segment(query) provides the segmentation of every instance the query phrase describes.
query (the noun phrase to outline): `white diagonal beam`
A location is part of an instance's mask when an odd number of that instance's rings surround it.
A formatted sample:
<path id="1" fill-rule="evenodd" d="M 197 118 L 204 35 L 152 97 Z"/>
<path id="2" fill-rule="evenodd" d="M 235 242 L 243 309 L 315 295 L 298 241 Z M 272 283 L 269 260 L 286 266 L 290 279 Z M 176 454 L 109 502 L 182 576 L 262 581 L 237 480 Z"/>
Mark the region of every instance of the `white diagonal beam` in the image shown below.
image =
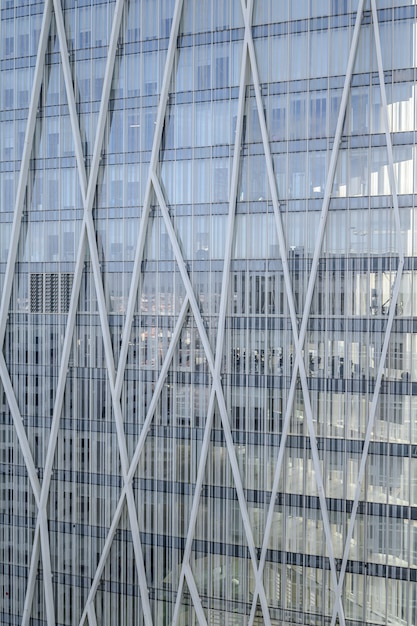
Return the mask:
<path id="1" fill-rule="evenodd" d="M 46 53 L 52 13 L 52 0 L 45 0 L 44 10 L 37 53 L 32 89 L 24 140 L 18 184 L 16 194 L 12 229 L 4 282 L 0 307 L 0 346 L 3 346 L 13 281 L 15 274 L 15 267 L 17 255 L 23 209 L 28 180 L 29 165 L 33 146 L 34 134 L 45 65 L 45 57 Z"/>
<path id="2" fill-rule="evenodd" d="M 129 341 L 141 271 L 151 200 L 153 191 L 151 177 L 157 165 L 169 95 L 169 89 L 175 58 L 179 28 L 183 4 L 183 0 L 176 0 L 174 9 L 167 54 L 163 77 L 155 126 L 150 164 L 146 183 L 143 208 L 132 274 L 132 278 L 126 310 L 126 315 L 115 386 L 117 394 L 120 396 L 123 383 Z"/>
<path id="3" fill-rule="evenodd" d="M 394 216 L 397 238 L 397 248 L 400 261 L 404 262 L 404 253 L 401 238 L 401 227 L 398 202 L 397 187 L 394 166 L 393 152 L 391 134 L 391 130 L 389 125 L 388 108 L 385 84 L 380 35 L 376 4 L 375 0 L 371 0 L 373 22 L 376 50 L 378 70 L 382 103 L 382 114 L 384 126 L 384 131 L 387 145 L 388 163 L 388 175 L 393 202 Z M 392 301 L 392 306 L 395 308 L 396 301 Z"/>
<path id="4" fill-rule="evenodd" d="M 9 375 L 3 353 L 0 351 L 0 370 L 3 386 L 9 406 L 13 421 L 15 430 L 17 435 L 25 463 L 28 475 L 37 506 L 39 507 L 40 497 L 40 485 L 36 469 L 30 447 L 24 427 L 23 422 Z"/>
<path id="5" fill-rule="evenodd" d="M 95 609 L 94 604 L 90 604 L 89 606 L 88 613 L 88 622 L 89 626 L 98 626 L 97 622 Z"/>
<path id="6" fill-rule="evenodd" d="M 137 516 L 134 500 L 132 485 L 127 479 L 129 464 L 120 401 L 115 392 L 115 368 L 102 279 L 98 257 L 97 244 L 92 216 L 92 208 L 94 200 L 108 109 L 108 105 L 118 42 L 124 6 L 124 0 L 117 0 L 114 13 L 103 85 L 103 91 L 97 125 L 90 177 L 85 200 L 85 220 L 98 307 L 107 369 L 112 399 L 121 466 L 123 477 L 126 487 L 126 496 L 133 543 L 142 603 L 142 608 L 146 622 L 151 626 L 152 618 Z"/>
<path id="7" fill-rule="evenodd" d="M 123 0 L 118 0 L 115 7 L 103 88 L 103 92 L 98 119 L 89 183 L 86 190 L 86 172 L 81 147 L 80 133 L 75 104 L 72 80 L 68 59 L 68 53 L 60 4 L 55 2 L 57 17 L 57 25 L 63 64 L 71 122 L 73 133 L 82 194 L 84 202 L 84 217 L 81 235 L 81 241 L 78 252 L 70 309 L 68 319 L 52 425 L 45 466 L 44 479 L 41 496 L 42 506 L 46 507 L 56 445 L 69 356 L 75 320 L 76 306 L 81 282 L 85 235 L 88 237 L 97 295 L 108 369 L 110 379 L 114 376 L 114 365 L 111 354 L 111 344 L 104 304 L 104 297 L 91 212 L 94 198 L 104 133 L 118 38 L 123 10 Z M 136 553 L 144 609 L 147 619 L 151 616 L 147 591 L 144 587 L 144 568 L 140 547 Z M 128 498 L 130 504 L 129 509 L 133 534 L 136 522 L 132 518 L 132 496 Z M 123 460 L 123 452 L 120 448 L 120 426 L 118 431 L 120 455 Z M 137 549 L 139 537 L 137 532 L 134 544 Z M 37 524 L 44 514 L 40 509 Z M 46 549 L 49 557 L 49 541 Z M 34 568 L 29 575 L 35 576 Z"/>
<path id="8" fill-rule="evenodd" d="M 15 202 L 12 230 L 0 308 L 0 345 L 3 347 L 7 321 L 7 312 L 9 308 L 16 263 L 26 190 L 27 190 L 29 166 L 33 145 L 36 121 L 45 65 L 45 60 L 52 14 L 52 0 L 46 0 L 44 7 L 30 102 Z M 35 533 L 31 563 L 35 562 L 39 557 L 39 547 L 38 543 L 40 540 L 43 566 L 45 605 L 48 626 L 54 626 L 55 618 L 47 525 L 47 518 L 43 516 L 39 534 Z M 9 377 L 6 373 L 6 366 L 2 353 L 1 360 L 0 375 L 7 394 L 19 440 L 25 460 L 35 497 L 39 505 L 40 486 L 38 480 L 34 475 L 34 466 L 28 453 L 28 444 L 26 435 L 24 431 L 20 413 L 15 400 Z M 30 606 L 26 603 L 27 619 L 30 619 Z"/>
<path id="9" fill-rule="evenodd" d="M 316 476 L 323 518 L 323 523 L 329 551 L 329 558 L 334 586 L 336 590 L 337 577 L 331 539 L 331 534 L 327 511 L 312 417 L 312 412 L 304 364 L 302 357 L 302 347 L 304 343 L 309 313 L 317 272 L 318 263 L 326 224 L 331 191 L 335 172 L 353 68 L 358 42 L 364 0 L 360 0 L 357 12 L 339 112 L 330 164 L 327 178 L 318 233 L 303 314 L 303 318 L 299 335 L 293 323 L 293 331 L 296 350 L 296 355 L 285 417 L 268 513 L 266 523 L 259 568 L 261 573 L 265 565 L 266 553 L 272 526 L 275 503 L 284 455 L 287 435 L 296 386 L 297 371 L 299 371 L 302 385 L 308 426 L 311 443 L 313 460 Z M 288 298 L 290 291 L 286 275 L 288 266 L 286 260 L 286 252 L 282 248 L 284 240 L 281 230 L 278 199 L 275 195 L 276 190 L 275 183 L 271 183 L 270 172 L 270 153 L 269 142 L 265 140 L 267 136 L 259 87 L 256 68 L 254 83 L 267 163 L 267 170 L 270 181 L 272 196 L 285 279 Z M 256 607 L 257 587 L 253 599 L 251 615 L 251 623 L 253 623 Z M 342 625 L 344 621 L 343 608 L 335 595 L 336 606 L 340 614 Z M 256 58 L 252 41 L 251 52 L 252 67 L 256 67 Z M 258 576 L 257 585 L 260 583 Z"/>
<path id="10" fill-rule="evenodd" d="M 71 72 L 69 66 L 67 48 L 61 8 L 59 2 L 55 2 L 55 7 L 57 18 L 57 27 L 61 51 L 72 127 L 76 151 L 76 155 L 80 180 L 80 184 L 85 206 L 89 212 L 85 211 L 85 215 L 82 228 L 81 240 L 83 240 L 86 228 L 89 232 L 89 243 L 94 258 L 95 240 L 91 217 L 91 203 L 94 195 L 90 193 L 90 198 L 86 198 L 86 179 L 84 163 L 81 146 L 81 141 L 73 91 Z M 66 378 L 67 365 L 71 346 L 79 288 L 77 277 L 81 278 L 82 272 L 82 262 L 77 265 L 73 289 L 73 302 L 69 315 L 66 334 L 67 342 L 67 349 L 64 348 L 61 363 L 60 378 L 58 384 L 52 435 L 47 456 L 46 473 L 44 480 L 44 489 L 45 499 L 47 498 L 55 448 Z M 111 84 L 112 69 L 114 62 L 114 55 L 110 54 L 107 67 L 105 84 L 103 88 L 103 98 L 99 116 L 98 131 L 96 138 L 93 161 L 95 166 L 90 177 L 90 190 L 94 189 L 93 176 L 97 176 L 99 159 L 97 157 L 104 132 L 104 123 L 108 106 L 105 102 L 106 96 L 108 101 Z M 121 17 L 122 3 L 119 3 L 119 12 L 115 11 L 115 18 L 113 26 L 110 48 L 114 51 L 114 47 L 117 42 L 120 19 L 118 25 L 117 18 Z M 102 284 L 98 270 L 98 263 L 93 261 L 93 269 L 95 269 L 95 280 L 96 286 Z M 108 370 L 114 372 L 114 365 L 109 362 L 108 358 L 110 353 L 108 340 L 106 350 Z M 103 328 L 103 305 L 101 307 L 101 320 Z M 77 259 L 82 261 L 84 254 L 79 254 Z M 98 297 L 99 301 L 103 304 L 103 298 Z M 144 579 L 142 567 L 141 579 Z M 132 532 L 135 525 L 133 521 Z M 139 536 L 137 531 L 134 536 Z"/>
<path id="11" fill-rule="evenodd" d="M 249 31 L 249 52 L 259 120 L 263 142 L 268 178 L 272 199 L 281 258 L 283 266 L 283 273 L 286 289 L 295 346 L 300 358 L 296 359 L 287 407 L 287 418 L 284 422 L 284 429 L 281 442 L 281 455 L 283 455 L 289 421 L 290 410 L 292 406 L 297 370 L 299 370 L 301 381 L 304 377 L 303 393 L 309 395 L 300 346 L 298 340 L 298 328 L 295 311 L 294 300 L 288 264 L 285 242 L 280 214 L 280 210 L 276 182 L 274 174 L 267 130 L 260 88 L 260 84 L 255 51 L 251 31 Z M 321 476 L 317 450 L 314 450 L 315 442 L 315 436 L 312 419 L 311 409 L 306 401 L 305 405 L 310 437 L 312 441 L 312 453 L 318 487 L 323 518 L 325 524 L 328 516 Z M 269 534 L 265 533 L 259 568 L 255 577 L 256 582 L 249 623 L 253 624 L 255 615 L 259 590 L 263 587 L 262 577 L 269 538 Z M 249 12 L 252 3 L 250 0 L 245 15 L 245 28 L 249 30 L 251 23 Z M 329 552 L 329 559 L 335 581 L 336 573 L 334 559 L 330 543 Z M 271 504 L 275 502 L 275 495 L 272 493 L 269 511 L 270 525 L 272 521 L 273 508 Z M 330 527 L 326 536 L 331 540 Z M 267 523 L 266 530 L 270 532 Z"/>
<path id="12" fill-rule="evenodd" d="M 172 622 L 172 626 L 177 626 L 178 620 L 180 615 L 180 611 L 183 587 L 186 577 L 189 578 L 188 568 L 190 568 L 190 559 L 200 500 L 210 442 L 214 412 L 215 391 L 213 385 L 212 387 L 208 407 L 207 416 L 203 439 L 201 448 L 192 504 L 189 522 L 187 530 L 187 535 L 180 572 L 177 593 Z M 198 597 L 197 602 L 200 602 Z"/>
<path id="13" fill-rule="evenodd" d="M 347 67 L 331 157 L 326 182 L 319 226 L 309 279 L 300 331 L 296 361 L 302 363 L 302 355 L 301 350 L 305 340 L 309 315 L 317 274 L 318 266 L 327 219 L 330 202 L 330 198 L 338 157 L 350 86 L 359 38 L 360 28 L 364 4 L 364 0 L 359 0 Z M 312 413 L 304 365 L 300 369 L 300 375 L 306 408 L 313 458 L 315 459 L 316 481 L 318 468 L 320 481 L 317 481 L 321 506 L 323 515 L 323 523 L 331 568 L 335 598 L 334 609 L 339 615 L 340 623 L 345 624 L 344 612 L 340 597 L 337 593 L 337 577 L 333 552 L 331 534 L 325 499 L 324 489 L 318 464 L 318 454 L 312 419 Z"/>
<path id="14" fill-rule="evenodd" d="M 136 448 L 132 458 L 128 475 L 128 480 L 132 480 L 142 451 L 145 440 L 151 424 L 158 401 L 164 385 L 173 356 L 175 348 L 179 340 L 180 335 L 186 320 L 188 312 L 189 302 L 187 295 L 185 298 L 174 329 L 171 335 L 171 341 L 160 372 L 152 397 Z"/>
<path id="15" fill-rule="evenodd" d="M 305 304 L 301 324 L 299 336 L 299 342 L 302 347 L 304 344 L 312 299 L 316 280 L 318 267 L 326 225 L 331 193 L 333 184 L 342 133 L 354 64 L 358 43 L 364 0 L 359 0 L 354 29 L 349 55 L 341 101 L 335 133 L 334 140 L 326 182 L 316 242 L 305 300 Z"/>
<path id="16" fill-rule="evenodd" d="M 194 606 L 198 620 L 200 626 L 207 626 L 207 622 L 202 604 L 200 599 L 198 590 L 189 564 L 187 564 L 185 568 L 184 574 L 189 588 L 190 593 L 192 597 Z"/>
<path id="17" fill-rule="evenodd" d="M 338 585 L 336 592 L 341 598 L 346 570 L 356 519 L 366 467 L 370 442 L 374 425 L 384 369 L 399 293 L 404 264 L 404 253 L 401 238 L 401 230 L 396 182 L 393 157 L 391 136 L 388 117 L 388 109 L 385 85 L 381 45 L 377 12 L 375 0 L 371 0 L 374 34 L 382 104 L 382 112 L 388 157 L 388 173 L 393 203 L 393 208 L 396 230 L 399 261 L 389 311 L 382 349 L 369 414 L 368 424 L 366 431 L 350 518 L 347 532 Z M 335 626 L 336 618 L 335 610 L 333 612 L 331 625 Z"/>
<path id="18" fill-rule="evenodd" d="M 25 136 L 18 186 L 16 196 L 12 231 L 0 308 L 0 345 L 3 345 L 6 326 L 8 319 L 8 311 L 15 270 L 24 201 L 27 185 L 29 163 L 33 144 L 33 139 L 45 61 L 45 56 L 51 17 L 51 2 L 46 2 L 45 4 L 37 56 L 34 78 Z M 0 354 L 0 374 L 14 423 L 15 430 L 17 434 L 37 506 L 39 506 L 40 492 L 40 485 L 29 444 L 18 405 L 4 357 L 3 350 Z"/>
<path id="19" fill-rule="evenodd" d="M 76 310 L 81 282 L 85 253 L 85 220 L 83 220 L 75 267 L 69 311 L 67 320 L 56 391 L 53 414 L 43 477 L 41 499 L 36 527 L 38 531 L 40 527 L 41 509 L 46 511 L 47 502 L 58 435 L 60 418 L 68 370 L 68 363 L 72 344 L 72 340 L 75 324 Z M 87 185 L 85 167 L 82 151 L 78 117 L 76 112 L 72 78 L 69 64 L 66 38 L 61 6 L 59 0 L 53 0 L 54 10 L 61 56 L 69 110 L 80 182 L 80 189 L 84 203 Z M 28 587 L 25 599 L 25 604 L 29 605 L 33 602 L 34 584 L 37 573 L 37 562 L 32 560 L 29 571 L 28 582 Z M 36 536 L 38 541 L 41 533 L 36 532 Z"/>
<path id="20" fill-rule="evenodd" d="M 119 521 L 123 511 L 126 495 L 126 485 L 124 485 L 121 493 L 113 516 L 112 521 L 105 540 L 92 582 L 88 596 L 79 622 L 79 626 L 83 626 L 87 615 L 90 622 L 90 617 L 94 608 L 94 600 L 105 566 L 108 557 L 112 546 L 114 537 L 118 527 Z"/>
<path id="21" fill-rule="evenodd" d="M 36 577 L 28 577 L 28 583 L 26 591 L 25 598 L 22 615 L 22 624 L 29 624 L 31 617 L 32 601 L 35 589 Z M 39 536 L 40 532 L 39 525 L 35 528 L 32 552 L 31 556 L 30 571 L 34 568 L 37 569 L 39 561 L 40 551 L 40 543 Z M 30 584 L 31 588 L 28 588 Z"/>
<path id="22" fill-rule="evenodd" d="M 51 426 L 47 452 L 45 461 L 44 476 L 40 493 L 40 499 L 37 523 L 37 529 L 39 528 L 40 522 L 41 509 L 45 509 L 48 500 L 50 483 L 59 425 L 66 380 L 68 369 L 68 362 L 71 349 L 78 297 L 81 282 L 85 251 L 85 245 L 86 239 L 83 227 L 77 258 L 68 317 L 62 353 L 61 363 L 54 406 L 54 411 Z M 37 572 L 37 564 L 32 560 L 29 571 L 27 594 L 24 602 L 31 603 L 34 589 L 33 582 L 36 578 Z M 22 626 L 24 626 L 29 622 L 22 622 Z"/>
<path id="23" fill-rule="evenodd" d="M 74 272 L 74 277 L 70 303 L 66 326 L 55 400 L 50 435 L 45 463 L 44 477 L 42 487 L 42 505 L 45 506 L 49 492 L 49 488 L 58 433 L 63 400 L 68 371 L 68 365 L 72 344 L 76 316 L 76 312 L 84 265 L 86 246 L 86 213 L 82 225 Z M 61 6 L 59 0 L 53 0 L 65 84 L 76 157 L 81 192 L 84 203 L 86 199 L 87 180 L 82 148 L 78 118 L 76 111 L 72 77 L 68 57 L 68 51 Z"/>
<path id="24" fill-rule="evenodd" d="M 192 285 L 187 270 L 177 237 L 173 227 L 157 175 L 153 173 L 152 182 L 164 220 L 177 263 L 190 303 L 212 377 L 212 381 L 216 394 L 228 453 L 243 523 L 253 568 L 257 571 L 257 559 L 255 546 L 242 483 L 225 402 L 220 376 L 216 375 L 213 356 L 211 347 Z M 268 612 L 268 605 L 263 588 L 259 591 L 262 608 L 264 612 L 264 619 Z"/>
<path id="25" fill-rule="evenodd" d="M 189 304 L 187 296 L 184 301 L 175 327 L 171 337 L 171 341 L 160 372 L 141 432 L 129 469 L 127 476 L 127 483 L 131 483 L 134 477 L 143 447 L 153 419 L 155 410 L 161 394 L 181 331 L 185 322 Z M 82 616 L 80 620 L 79 626 L 82 626 L 83 622 L 94 599 L 111 547 L 123 508 L 127 485 L 125 482 L 111 523 L 94 577 Z"/>
<path id="26" fill-rule="evenodd" d="M 142 598 L 149 608 L 145 610 L 147 621 L 151 623 L 151 617 L 147 587 L 140 541 L 139 529 L 135 510 L 133 493 L 131 485 L 131 474 L 127 475 L 127 453 L 123 431 L 123 426 L 120 405 L 120 398 L 125 368 L 128 347 L 140 274 L 140 269 L 145 241 L 151 198 L 151 180 L 149 174 L 145 195 L 144 210 L 143 210 L 129 296 L 117 377 L 113 380 L 114 367 L 113 356 L 110 360 L 111 343 L 109 334 L 105 346 L 108 363 L 108 368 L 117 428 L 124 477 L 132 528 L 132 534 L 137 555 Z M 164 117 L 168 98 L 170 77 L 175 57 L 176 43 L 182 6 L 182 0 L 177 0 L 174 12 L 163 82 L 162 87 L 152 151 L 151 162 L 156 163 L 162 134 Z M 101 303 L 101 315 L 103 334 L 108 332 L 107 319 L 103 297 L 100 293 L 97 298 Z M 102 290 L 99 267 L 97 258 L 95 263 L 96 273 L 96 289 Z M 94 231 L 90 226 L 90 240 Z M 106 90 L 103 86 L 103 95 Z M 87 204 L 89 199 L 87 193 Z M 142 434 L 147 431 L 143 429 Z"/>
<path id="27" fill-rule="evenodd" d="M 216 343 L 215 373 L 220 376 L 223 348 L 229 284 L 231 258 L 232 254 L 236 203 L 238 185 L 243 122 L 245 101 L 247 58 L 247 35 L 245 31 L 245 38 L 243 43 L 240 75 L 238 105 L 231 180 L 229 196 L 229 209 L 224 263 L 223 266 L 222 285 L 219 309 L 218 333 Z M 182 563 L 172 624 L 176 626 L 178 621 L 183 585 L 190 559 L 203 483 L 210 443 L 210 438 L 214 413 L 215 390 L 212 385 L 209 403 L 195 486 Z"/>
<path id="28" fill-rule="evenodd" d="M 129 465 L 120 404 L 120 393 L 121 387 L 116 386 L 116 376 L 103 288 L 96 245 L 94 226 L 92 220 L 88 218 L 87 225 L 92 263 L 103 336 L 103 340 L 113 404 L 120 456 L 130 520 L 132 536 L 138 570 L 139 582 L 144 615 L 147 623 L 152 624 L 152 616 L 151 612 L 138 523 L 132 485 L 128 477 Z M 119 2 L 120 12 L 116 8 L 109 48 L 112 58 L 112 64 L 107 64 L 103 90 L 102 106 L 109 97 L 116 47 L 120 26 L 123 4 Z M 95 147 L 102 145 L 102 136 L 100 142 L 95 144 L 91 176 L 97 176 L 98 170 L 98 158 L 99 154 Z M 94 193 L 88 193 L 93 188 L 89 186 L 86 201 L 87 206 L 91 209 Z M 176 34 L 173 26 L 170 41 L 171 50 L 176 42 Z M 104 110 L 103 105 L 100 110 L 98 128 L 104 133 L 104 117 L 100 126 L 100 115 Z M 146 234 L 146 219 L 142 214 L 141 228 Z M 124 333 L 126 355 L 129 336 L 129 332 Z M 159 115 L 162 125 L 163 119 L 161 113 L 163 106 L 159 106 Z M 168 75 L 166 75 L 166 90 L 168 95 Z M 133 305 L 135 295 L 131 289 Z M 177 21 L 179 27 L 179 14 Z M 93 161 L 96 155 L 97 160 Z"/>
<path id="29" fill-rule="evenodd" d="M 115 390 L 115 368 L 106 308 L 103 284 L 101 277 L 95 233 L 91 213 L 88 211 L 86 223 L 89 246 L 97 298 L 108 377 L 112 399 L 122 473 L 126 488 L 125 492 L 127 503 L 133 544 L 138 572 L 138 577 L 144 615 L 147 624 L 152 625 L 152 619 L 141 542 L 132 486 L 127 477 L 129 466 L 127 448 L 120 402 Z"/>
<path id="30" fill-rule="evenodd" d="M 56 447 L 63 401 L 68 370 L 68 365 L 75 325 L 76 311 L 84 264 L 86 236 L 86 226 L 84 218 L 82 225 L 75 267 L 70 304 L 66 327 L 54 405 L 54 411 L 52 419 L 45 464 L 40 507 L 46 507 L 48 498 L 54 458 Z M 76 157 L 82 197 L 85 204 L 87 183 L 78 118 L 75 105 L 72 76 L 69 64 L 68 51 L 61 5 L 58 0 L 53 0 L 54 10 L 68 104 Z M 25 603 L 32 603 L 34 588 L 33 582 L 37 573 L 37 563 L 32 562 L 29 571 L 29 578 L 28 591 L 25 599 Z M 38 529 L 41 511 L 39 509 L 37 524 Z"/>
<path id="31" fill-rule="evenodd" d="M 69 112 L 73 139 L 75 148 L 75 153 L 81 193 L 84 205 L 86 201 L 87 177 L 81 139 L 79 120 L 76 107 L 74 91 L 74 84 L 70 66 L 68 47 L 66 37 L 64 21 L 61 4 L 61 0 L 53 0 L 56 25 L 58 37 L 65 85 Z"/>

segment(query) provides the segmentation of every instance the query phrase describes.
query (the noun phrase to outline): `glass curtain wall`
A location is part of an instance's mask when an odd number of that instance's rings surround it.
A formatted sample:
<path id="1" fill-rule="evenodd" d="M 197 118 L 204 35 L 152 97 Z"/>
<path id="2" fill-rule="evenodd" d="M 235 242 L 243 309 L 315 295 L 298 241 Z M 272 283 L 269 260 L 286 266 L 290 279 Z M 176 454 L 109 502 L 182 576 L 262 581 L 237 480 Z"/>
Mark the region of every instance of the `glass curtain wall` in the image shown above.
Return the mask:
<path id="1" fill-rule="evenodd" d="M 215 0 L 45 1 L 1 0 L 0 5 L 0 342 L 0 569 L 3 592 L 1 624 L 166 625 L 348 624 L 417 625 L 417 385 L 416 144 L 416 6 L 413 0 L 375 0 L 376 12 L 370 0 Z"/>

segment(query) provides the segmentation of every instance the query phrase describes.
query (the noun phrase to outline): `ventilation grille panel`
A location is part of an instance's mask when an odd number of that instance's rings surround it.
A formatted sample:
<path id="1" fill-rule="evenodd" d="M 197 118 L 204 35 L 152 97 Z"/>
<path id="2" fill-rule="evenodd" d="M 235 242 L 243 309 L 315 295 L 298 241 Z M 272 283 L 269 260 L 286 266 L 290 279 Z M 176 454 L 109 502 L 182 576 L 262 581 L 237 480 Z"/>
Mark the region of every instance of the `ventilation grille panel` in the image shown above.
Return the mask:
<path id="1" fill-rule="evenodd" d="M 32 273 L 29 278 L 30 282 L 30 313 L 67 313 L 69 309 L 73 280 L 73 274 L 65 273 Z"/>

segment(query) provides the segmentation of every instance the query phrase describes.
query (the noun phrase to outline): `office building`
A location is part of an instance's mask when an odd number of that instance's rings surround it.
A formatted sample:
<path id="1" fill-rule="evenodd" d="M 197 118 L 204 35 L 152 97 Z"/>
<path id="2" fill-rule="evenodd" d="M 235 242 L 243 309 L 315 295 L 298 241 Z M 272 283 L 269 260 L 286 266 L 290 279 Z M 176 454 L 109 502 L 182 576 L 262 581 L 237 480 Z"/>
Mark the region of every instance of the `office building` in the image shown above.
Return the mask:
<path id="1" fill-rule="evenodd" d="M 408 0 L 1 0 L 0 161 L 0 525 L 1 623 L 28 626 L 163 626 L 358 625 L 415 626 L 417 622 L 417 240 L 416 236 L 417 4 Z"/>

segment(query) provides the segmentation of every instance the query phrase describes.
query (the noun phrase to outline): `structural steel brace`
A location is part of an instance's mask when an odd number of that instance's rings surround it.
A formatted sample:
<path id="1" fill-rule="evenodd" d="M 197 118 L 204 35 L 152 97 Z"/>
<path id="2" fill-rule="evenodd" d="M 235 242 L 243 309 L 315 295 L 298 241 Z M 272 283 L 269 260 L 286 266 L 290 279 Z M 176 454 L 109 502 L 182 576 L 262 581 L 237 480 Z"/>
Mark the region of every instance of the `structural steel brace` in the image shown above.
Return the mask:
<path id="1" fill-rule="evenodd" d="M 217 398 L 229 458 L 256 583 L 249 622 L 253 626 L 259 597 L 265 624 L 270 624 L 269 609 L 262 580 L 297 381 L 300 377 L 333 585 L 335 592 L 332 626 L 338 615 L 342 626 L 345 622 L 341 595 L 395 311 L 399 293 L 404 259 L 376 2 L 371 2 L 386 143 L 399 258 L 339 577 L 333 552 L 331 533 L 304 362 L 302 354 L 329 208 L 365 0 L 359 0 L 308 286 L 300 328 L 296 313 L 279 202 L 260 87 L 252 30 L 253 0 L 241 0 L 245 30 L 239 84 L 238 114 L 229 199 L 228 227 L 225 248 L 217 339 L 214 355 L 205 328 L 183 256 L 158 177 L 158 159 L 177 47 L 183 0 L 176 0 L 163 78 L 118 366 L 116 371 L 92 214 L 122 16 L 127 5 L 127 0 L 116 0 L 90 174 L 87 178 L 60 0 L 45 0 L 39 43 L 18 183 L 9 251 L 0 309 L 0 340 L 3 345 L 9 310 L 53 4 L 84 211 L 43 479 L 41 486 L 3 353 L 0 356 L 0 374 L 38 510 L 22 623 L 29 624 L 39 558 L 42 556 L 47 626 L 55 626 L 47 505 L 87 244 L 91 259 L 124 483 L 79 625 L 98 626 L 93 601 L 126 500 L 146 624 L 152 625 L 151 613 L 132 482 L 155 411 L 189 308 L 197 325 L 212 379 L 207 417 L 172 624 L 177 625 L 184 581 L 186 580 L 199 624 L 207 625 L 205 614 L 190 564 L 193 541 Z M 222 351 L 229 289 L 247 70 L 251 68 L 296 354 L 259 562 L 258 560 L 221 382 Z M 186 294 L 130 465 L 124 431 L 121 399 L 130 334 L 141 275 L 151 201 L 156 194 Z"/>

